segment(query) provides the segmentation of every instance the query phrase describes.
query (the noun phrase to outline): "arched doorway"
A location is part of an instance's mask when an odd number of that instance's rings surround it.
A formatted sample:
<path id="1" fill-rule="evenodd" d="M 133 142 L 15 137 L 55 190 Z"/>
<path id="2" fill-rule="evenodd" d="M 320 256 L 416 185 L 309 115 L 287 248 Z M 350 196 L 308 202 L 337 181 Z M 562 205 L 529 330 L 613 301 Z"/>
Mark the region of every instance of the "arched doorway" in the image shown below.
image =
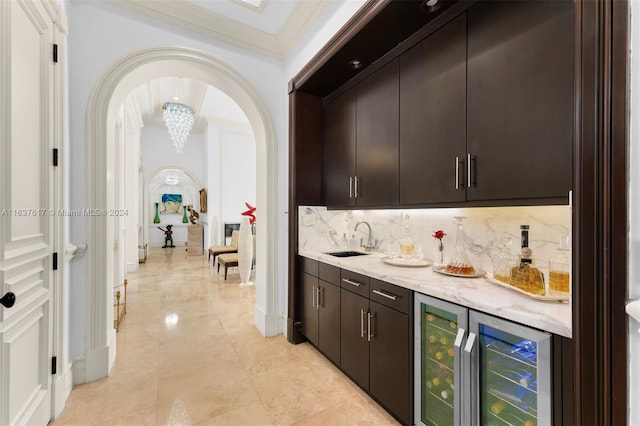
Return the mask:
<path id="1" fill-rule="evenodd" d="M 116 61 L 103 75 L 94 88 L 89 98 L 87 116 L 88 164 L 89 171 L 88 196 L 89 208 L 107 211 L 112 198 L 116 180 L 122 177 L 114 175 L 110 148 L 114 142 L 113 131 L 118 109 L 129 93 L 144 82 L 152 79 L 173 76 L 181 76 L 196 79 L 220 89 L 233 99 L 244 111 L 253 129 L 256 146 L 256 201 L 261 213 L 260 229 L 256 242 L 256 261 L 261 265 L 256 274 L 256 302 L 254 306 L 254 323 L 263 335 L 268 336 L 280 333 L 277 309 L 276 260 L 276 196 L 277 186 L 275 129 L 269 112 L 261 97 L 248 81 L 232 68 L 211 56 L 195 50 L 176 47 L 163 47 L 136 51 Z M 106 376 L 115 356 L 114 343 L 110 342 L 111 321 L 109 308 L 112 298 L 113 266 L 113 252 L 110 248 L 114 226 L 107 216 L 95 216 L 88 226 L 89 287 L 87 294 L 87 303 L 90 310 L 86 339 L 88 352 L 98 355 L 86 360 L 87 381 Z"/>

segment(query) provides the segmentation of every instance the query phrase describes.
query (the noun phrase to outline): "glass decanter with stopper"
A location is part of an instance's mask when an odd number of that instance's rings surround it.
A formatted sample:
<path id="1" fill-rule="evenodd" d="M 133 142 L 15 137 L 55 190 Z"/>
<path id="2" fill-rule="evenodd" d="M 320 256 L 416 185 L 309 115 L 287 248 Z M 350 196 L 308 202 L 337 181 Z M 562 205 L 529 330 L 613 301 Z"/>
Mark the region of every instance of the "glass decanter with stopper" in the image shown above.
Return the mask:
<path id="1" fill-rule="evenodd" d="M 544 275 L 539 269 L 534 266 L 532 251 L 528 246 L 529 230 L 529 225 L 521 225 L 521 250 L 518 262 L 511 270 L 510 284 L 522 290 L 532 294 L 541 295 L 545 295 L 545 288 Z"/>
<path id="2" fill-rule="evenodd" d="M 567 235 L 562 235 L 559 240 L 558 254 L 549 261 L 549 290 L 551 294 L 568 294 L 570 290 L 570 269 L 569 246 L 569 239 Z"/>
<path id="3" fill-rule="evenodd" d="M 456 223 L 456 229 L 457 227 L 455 245 L 453 251 L 452 257 L 445 267 L 444 271 L 451 274 L 462 275 L 476 275 L 476 270 L 471 263 L 465 248 L 464 241 L 463 220 L 466 218 L 461 216 L 456 216 L 454 219 Z"/>
<path id="4" fill-rule="evenodd" d="M 405 258 L 411 257 L 413 255 L 415 247 L 415 243 L 412 238 L 411 235 L 410 217 L 407 213 L 403 218 L 403 237 L 399 240 L 400 257 Z"/>
<path id="5" fill-rule="evenodd" d="M 515 257 L 511 252 L 512 237 L 506 234 L 500 238 L 500 251 L 494 261 L 493 274 L 493 278 L 509 285 L 511 277 L 511 269 L 515 262 Z"/>

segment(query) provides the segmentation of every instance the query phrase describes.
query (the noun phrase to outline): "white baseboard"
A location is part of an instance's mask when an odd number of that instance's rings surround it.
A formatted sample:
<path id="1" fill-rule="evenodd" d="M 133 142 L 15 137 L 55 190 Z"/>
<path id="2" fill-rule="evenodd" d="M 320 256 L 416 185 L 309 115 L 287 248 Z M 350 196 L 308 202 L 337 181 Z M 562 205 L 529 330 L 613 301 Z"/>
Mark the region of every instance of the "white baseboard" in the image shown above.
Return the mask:
<path id="1" fill-rule="evenodd" d="M 269 337 L 281 334 L 281 327 L 277 315 L 267 315 L 261 308 L 254 304 L 254 324 L 258 329 L 263 336 Z"/>
<path id="2" fill-rule="evenodd" d="M 92 382 L 107 377 L 109 372 L 109 347 L 104 347 L 92 351 L 85 354 L 85 383 Z"/>
<path id="3" fill-rule="evenodd" d="M 86 379 L 85 368 L 85 357 L 77 357 L 72 362 L 72 371 L 73 385 L 82 384 L 87 383 Z"/>
<path id="4" fill-rule="evenodd" d="M 73 369 L 72 364 L 67 364 L 63 371 L 58 371 L 53 380 L 52 386 L 53 394 L 52 398 L 53 406 L 53 419 L 57 419 L 65 408 L 66 402 L 73 388 Z"/>
<path id="5" fill-rule="evenodd" d="M 181 241 L 175 240 L 174 243 L 175 248 L 186 248 L 186 239 L 185 241 Z M 157 248 L 161 248 L 164 244 L 164 242 L 150 242 L 148 247 Z"/>
<path id="6" fill-rule="evenodd" d="M 139 266 L 139 262 L 135 263 L 127 263 L 125 266 L 125 271 L 128 272 L 135 272 L 137 271 Z"/>

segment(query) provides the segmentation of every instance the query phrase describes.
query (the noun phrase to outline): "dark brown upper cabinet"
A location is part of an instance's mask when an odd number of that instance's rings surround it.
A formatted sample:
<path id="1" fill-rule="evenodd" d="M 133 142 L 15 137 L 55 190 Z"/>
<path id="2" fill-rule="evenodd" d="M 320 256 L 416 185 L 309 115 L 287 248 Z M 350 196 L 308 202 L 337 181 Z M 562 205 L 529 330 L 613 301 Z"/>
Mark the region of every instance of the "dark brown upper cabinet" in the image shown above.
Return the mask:
<path id="1" fill-rule="evenodd" d="M 391 62 L 354 88 L 327 104 L 327 121 L 325 145 L 325 200 L 328 207 L 375 207 L 394 206 L 398 204 L 398 128 L 399 124 L 398 107 L 398 59 Z"/>
<path id="2" fill-rule="evenodd" d="M 466 200 L 499 200 L 567 197 L 572 181 L 574 109 L 573 74 L 573 5 L 571 1 L 486 1 L 478 3 L 468 10 L 467 148 L 470 159 L 470 176 Z"/>
<path id="3" fill-rule="evenodd" d="M 327 105 L 324 153 L 325 162 L 324 183 L 325 202 L 327 206 L 342 207 L 355 206 L 354 187 L 354 178 L 356 174 L 356 90 L 352 89 Z"/>
<path id="4" fill-rule="evenodd" d="M 466 115 L 466 13 L 451 22 L 418 44 L 400 57 L 400 162 L 400 173 L 399 192 L 401 205 L 465 201 Z"/>

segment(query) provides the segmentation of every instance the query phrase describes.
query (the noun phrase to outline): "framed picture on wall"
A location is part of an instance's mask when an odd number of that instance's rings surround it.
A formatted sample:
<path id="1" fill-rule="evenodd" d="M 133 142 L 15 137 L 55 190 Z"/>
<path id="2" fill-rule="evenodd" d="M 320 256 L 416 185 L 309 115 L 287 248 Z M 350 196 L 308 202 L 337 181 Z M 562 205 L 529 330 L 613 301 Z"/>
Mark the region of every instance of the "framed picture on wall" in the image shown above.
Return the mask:
<path id="1" fill-rule="evenodd" d="M 182 194 L 162 194 L 161 199 L 161 207 L 162 205 L 161 213 L 177 214 L 181 214 L 182 200 Z"/>

